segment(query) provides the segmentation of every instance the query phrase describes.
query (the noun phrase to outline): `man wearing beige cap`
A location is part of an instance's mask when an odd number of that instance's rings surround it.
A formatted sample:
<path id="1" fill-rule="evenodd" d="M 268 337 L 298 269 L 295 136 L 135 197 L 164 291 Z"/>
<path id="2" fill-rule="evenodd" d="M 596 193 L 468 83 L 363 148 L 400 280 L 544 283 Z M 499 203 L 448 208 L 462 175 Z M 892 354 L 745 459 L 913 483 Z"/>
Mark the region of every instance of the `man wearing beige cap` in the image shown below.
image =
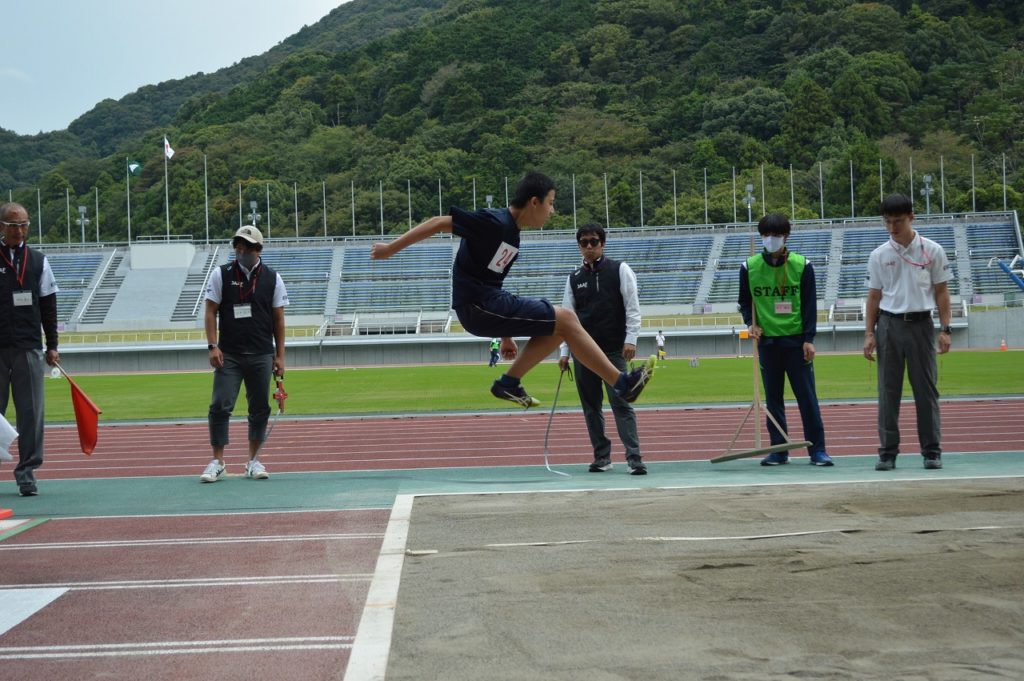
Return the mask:
<path id="1" fill-rule="evenodd" d="M 217 482 L 225 473 L 224 450 L 229 441 L 229 419 L 236 403 L 241 384 L 245 382 L 248 407 L 248 461 L 245 468 L 245 477 L 263 480 L 269 476 L 257 456 L 265 435 L 270 414 L 269 393 L 271 374 L 281 377 L 284 373 L 285 341 L 285 321 L 284 308 L 288 303 L 287 293 L 280 275 L 262 263 L 263 236 L 256 227 L 247 225 L 240 228 L 231 240 L 236 259 L 212 271 L 206 290 L 205 325 L 210 364 L 214 369 L 213 389 L 208 419 L 213 458 L 200 477 L 202 482 Z"/>

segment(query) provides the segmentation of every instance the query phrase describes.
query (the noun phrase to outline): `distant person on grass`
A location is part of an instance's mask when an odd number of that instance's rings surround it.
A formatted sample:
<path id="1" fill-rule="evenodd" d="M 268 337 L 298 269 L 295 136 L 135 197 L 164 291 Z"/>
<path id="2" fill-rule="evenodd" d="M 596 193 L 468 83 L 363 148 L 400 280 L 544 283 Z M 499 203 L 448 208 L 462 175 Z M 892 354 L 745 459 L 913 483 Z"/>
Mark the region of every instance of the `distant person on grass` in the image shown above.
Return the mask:
<path id="1" fill-rule="evenodd" d="M 256 456 L 266 436 L 266 429 L 270 414 L 269 393 L 271 374 L 283 377 L 285 366 L 285 322 L 284 307 L 288 305 L 288 296 L 281 276 L 262 263 L 263 236 L 255 226 L 242 226 L 231 240 L 236 260 L 213 270 L 206 291 L 205 324 L 210 364 L 214 369 L 213 389 L 208 419 L 213 458 L 201 476 L 201 482 L 217 482 L 225 473 L 224 450 L 229 441 L 229 420 L 244 380 L 248 407 L 248 461 L 245 468 L 245 477 L 265 480 L 269 474 Z"/>
<path id="2" fill-rule="evenodd" d="M 942 469 L 939 395 L 937 387 L 936 338 L 931 311 L 937 308 L 940 326 L 938 337 L 938 353 L 948 353 L 952 340 L 950 295 L 948 285 L 952 272 L 943 247 L 934 241 L 920 236 L 911 226 L 915 217 L 910 197 L 894 193 L 882 201 L 880 211 L 891 238 L 872 252 L 868 259 L 867 278 L 868 295 L 865 316 L 865 338 L 863 354 L 871 362 L 877 349 L 879 459 L 874 467 L 880 471 L 894 470 L 900 444 L 899 415 L 905 370 L 909 380 L 915 401 L 918 437 L 925 469 Z"/>
<path id="3" fill-rule="evenodd" d="M 783 429 L 788 431 L 785 413 L 784 390 L 787 375 L 799 408 L 805 439 L 811 443 L 809 450 L 810 463 L 817 466 L 834 466 L 833 461 L 826 452 L 824 427 L 816 394 L 814 368 L 817 303 L 815 274 L 811 262 L 803 256 L 787 249 L 786 244 L 791 231 L 790 221 L 784 214 L 775 213 L 764 216 L 757 225 L 763 246 L 762 252 L 747 259 L 741 266 L 739 276 L 739 308 L 752 339 L 758 343 L 758 354 L 767 410 Z M 789 452 L 774 452 L 762 459 L 762 467 L 789 464 Z M 783 444 L 786 440 L 770 419 L 766 419 L 772 445 Z"/>
<path id="4" fill-rule="evenodd" d="M 490 358 L 489 361 L 489 367 L 493 367 L 496 366 L 500 358 L 500 350 L 501 340 L 498 338 L 492 338 L 489 345 Z"/>
<path id="5" fill-rule="evenodd" d="M 519 253 L 521 229 L 542 228 L 554 212 L 555 186 L 550 177 L 531 171 L 520 181 L 509 208 L 483 209 L 471 213 L 453 205 L 449 215 L 430 218 L 391 242 L 373 244 L 371 259 L 385 259 L 405 248 L 440 232 L 452 233 L 462 238 L 453 267 L 452 306 L 461 324 L 468 332 L 481 337 L 500 337 L 502 357 L 515 360 L 507 371 L 491 387 L 492 395 L 527 408 L 540 404 L 525 391 L 520 381 L 526 373 L 555 350 L 563 340 L 577 359 L 608 383 L 628 402 L 635 401 L 651 377 L 656 360 L 652 356 L 644 366 L 627 373 L 616 368 L 581 325 L 575 313 L 542 299 L 516 296 L 502 289 L 503 282 Z M 528 336 L 529 340 L 520 354 L 513 336 Z"/>

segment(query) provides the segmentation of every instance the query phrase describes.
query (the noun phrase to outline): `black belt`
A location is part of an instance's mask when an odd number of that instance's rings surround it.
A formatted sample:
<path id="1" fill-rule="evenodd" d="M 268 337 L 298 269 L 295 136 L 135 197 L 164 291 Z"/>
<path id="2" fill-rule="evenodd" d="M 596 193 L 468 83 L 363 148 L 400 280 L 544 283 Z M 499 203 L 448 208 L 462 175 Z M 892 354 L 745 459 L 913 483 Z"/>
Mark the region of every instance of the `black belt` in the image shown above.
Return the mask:
<path id="1" fill-rule="evenodd" d="M 880 309 L 879 312 L 883 315 L 903 320 L 903 321 L 912 322 L 932 319 L 931 318 L 931 311 L 923 311 L 900 313 L 895 313 Z"/>

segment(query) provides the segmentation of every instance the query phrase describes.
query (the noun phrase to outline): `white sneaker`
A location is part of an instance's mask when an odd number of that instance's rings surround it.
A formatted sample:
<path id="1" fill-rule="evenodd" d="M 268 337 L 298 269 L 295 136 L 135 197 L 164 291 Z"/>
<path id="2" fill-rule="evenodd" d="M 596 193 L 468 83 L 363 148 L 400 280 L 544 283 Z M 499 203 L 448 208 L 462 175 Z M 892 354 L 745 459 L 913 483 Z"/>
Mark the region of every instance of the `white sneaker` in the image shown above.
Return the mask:
<path id="1" fill-rule="evenodd" d="M 207 466 L 200 478 L 201 482 L 208 483 L 216 482 L 224 475 L 226 468 L 219 460 L 213 459 Z"/>
<path id="2" fill-rule="evenodd" d="M 261 462 L 257 459 L 252 459 L 246 464 L 245 471 L 245 476 L 252 479 L 266 479 L 270 476 Z"/>

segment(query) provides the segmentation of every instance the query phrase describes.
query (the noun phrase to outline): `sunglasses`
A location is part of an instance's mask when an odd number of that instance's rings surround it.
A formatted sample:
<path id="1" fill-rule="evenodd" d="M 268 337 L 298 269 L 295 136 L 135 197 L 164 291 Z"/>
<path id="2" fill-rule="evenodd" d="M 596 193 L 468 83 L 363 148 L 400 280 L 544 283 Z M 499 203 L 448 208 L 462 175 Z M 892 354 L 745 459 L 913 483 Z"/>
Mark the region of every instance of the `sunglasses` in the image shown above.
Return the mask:
<path id="1" fill-rule="evenodd" d="M 597 247 L 602 244 L 601 240 L 597 238 L 585 238 L 577 240 L 581 248 L 592 247 Z"/>
<path id="2" fill-rule="evenodd" d="M 0 221 L 0 225 L 7 227 L 14 227 L 18 228 L 27 229 L 30 225 L 30 221 L 16 222 Z"/>

